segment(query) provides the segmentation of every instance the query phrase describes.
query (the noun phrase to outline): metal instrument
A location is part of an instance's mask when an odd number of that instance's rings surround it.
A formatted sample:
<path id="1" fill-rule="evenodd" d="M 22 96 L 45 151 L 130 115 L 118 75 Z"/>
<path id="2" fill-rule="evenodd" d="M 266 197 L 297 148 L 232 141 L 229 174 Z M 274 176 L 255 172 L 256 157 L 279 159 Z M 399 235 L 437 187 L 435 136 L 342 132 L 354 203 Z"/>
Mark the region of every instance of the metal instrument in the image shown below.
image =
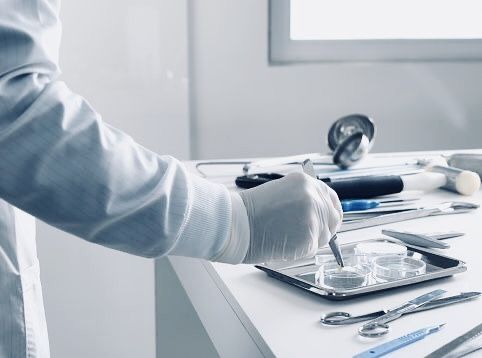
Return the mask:
<path id="1" fill-rule="evenodd" d="M 340 118 L 333 123 L 329 130 L 328 137 L 328 145 L 332 153 L 332 162 L 317 162 L 316 165 L 336 165 L 342 169 L 347 169 L 362 160 L 372 147 L 375 136 L 375 124 L 371 118 L 362 114 L 351 114 Z M 196 168 L 201 175 L 206 176 L 206 174 L 200 170 L 200 167 L 211 165 L 243 165 L 243 172 L 246 176 L 252 168 L 259 168 L 289 164 L 298 164 L 307 158 L 314 160 L 319 159 L 321 153 L 306 154 L 265 159 L 254 161 L 204 161 L 196 163 Z"/>
<path id="2" fill-rule="evenodd" d="M 328 137 L 328 145 L 332 153 L 332 157 L 333 163 L 316 163 L 319 164 L 334 164 L 342 169 L 346 169 L 361 161 L 367 155 L 373 144 L 375 136 L 375 125 L 372 119 L 366 115 L 358 114 L 351 114 L 340 118 L 333 123 L 329 130 Z M 294 163 L 302 161 L 308 157 L 313 160 L 321 155 L 318 153 L 299 155 L 275 158 L 251 162 L 244 165 L 243 171 L 246 175 L 251 168 L 257 168 Z"/>
<path id="3" fill-rule="evenodd" d="M 382 310 L 358 316 L 353 316 L 346 312 L 333 312 L 322 315 L 320 322 L 325 325 L 334 326 L 347 325 L 372 320 L 384 315 L 390 311 L 388 310 Z M 447 306 L 454 304 L 468 301 L 480 297 L 482 294 L 481 292 L 464 292 L 457 295 L 436 299 L 425 304 L 412 311 L 406 313 L 409 314 L 430 310 Z"/>
<path id="4" fill-rule="evenodd" d="M 337 237 L 336 233 L 334 233 L 329 242 L 329 246 L 332 251 L 339 266 L 344 267 L 344 263 L 342 255 L 338 245 L 336 241 Z M 310 159 L 307 159 L 303 161 L 302 166 L 304 173 L 316 179 L 316 175 L 314 169 L 313 164 Z"/>
<path id="5" fill-rule="evenodd" d="M 398 239 L 408 244 L 414 245 L 422 247 L 432 248 L 445 249 L 450 248 L 450 245 L 444 242 L 442 242 L 427 235 L 423 234 L 404 231 L 400 231 L 391 229 L 383 229 L 382 234 Z M 455 236 L 461 236 L 457 232 Z"/>
<path id="6" fill-rule="evenodd" d="M 339 266 L 343 267 L 345 266 L 344 261 L 342 256 L 341 251 L 336 241 L 337 239 L 337 234 L 335 233 L 332 237 L 328 243 L 329 246 L 335 257 L 336 261 L 337 262 Z"/>
<path id="7" fill-rule="evenodd" d="M 354 356 L 353 358 L 376 358 L 384 356 L 399 349 L 416 342 L 422 339 L 431 334 L 438 332 L 445 324 L 439 324 L 441 325 L 432 326 L 423 328 L 407 334 L 403 336 L 369 349 L 365 351 Z"/>
<path id="8" fill-rule="evenodd" d="M 392 309 L 388 310 L 385 314 L 367 322 L 358 329 L 358 332 L 361 336 L 370 338 L 379 337 L 388 333 L 389 327 L 387 323 L 397 319 L 403 315 L 412 311 L 446 293 L 446 291 L 439 289 L 420 296 Z"/>
<path id="9" fill-rule="evenodd" d="M 333 153 L 333 163 L 343 169 L 349 168 L 363 159 L 372 147 L 375 135 L 375 126 L 373 121 L 368 116 L 360 114 L 352 114 L 343 117 L 334 122 L 329 131 L 328 136 L 328 145 Z"/>
<path id="10" fill-rule="evenodd" d="M 448 357 L 449 354 L 469 341 L 481 335 L 482 335 L 482 323 L 481 323 L 469 331 L 451 341 L 435 351 L 425 357 L 426 358 L 439 358 Z M 478 347 L 473 348 L 469 351 L 463 354 L 468 354 L 474 352 L 480 348 L 480 346 L 476 346 Z M 460 357 L 464 356 L 461 354 L 454 356 Z"/>
<path id="11" fill-rule="evenodd" d="M 469 212 L 479 207 L 479 205 L 467 202 L 448 202 L 436 205 L 413 210 L 409 210 L 390 214 L 379 215 L 374 217 L 370 217 L 366 219 L 354 220 L 343 223 L 339 232 L 349 231 L 369 227 L 404 221 L 414 219 L 439 215 L 456 214 Z"/>

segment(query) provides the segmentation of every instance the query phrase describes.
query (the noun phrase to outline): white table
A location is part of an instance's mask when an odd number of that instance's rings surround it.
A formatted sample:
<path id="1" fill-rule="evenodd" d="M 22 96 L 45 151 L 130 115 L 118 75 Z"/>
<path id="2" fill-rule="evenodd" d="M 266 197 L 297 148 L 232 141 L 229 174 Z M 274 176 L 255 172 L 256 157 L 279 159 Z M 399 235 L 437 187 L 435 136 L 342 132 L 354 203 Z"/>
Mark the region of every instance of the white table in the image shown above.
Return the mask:
<path id="1" fill-rule="evenodd" d="M 446 322 L 443 330 L 394 353 L 392 357 L 422 357 L 478 324 L 482 321 L 482 299 L 472 301 L 404 317 L 390 324 L 391 331 L 385 338 L 369 339 L 359 337 L 356 332 L 358 325 L 335 327 L 326 327 L 319 324 L 320 313 L 341 310 L 356 314 L 366 313 L 395 305 L 437 288 L 441 288 L 455 294 L 465 291 L 482 291 L 482 208 L 472 213 L 425 218 L 389 225 L 390 227 L 418 231 L 446 231 L 455 230 L 465 232 L 465 236 L 447 241 L 452 248 L 443 250 L 443 254 L 465 261 L 469 270 L 451 277 L 335 303 L 269 277 L 261 271 L 249 265 L 234 266 L 172 256 L 170 261 L 220 356 L 225 357 L 312 357 L 350 357 L 373 346 L 423 327 Z M 375 227 L 339 234 L 340 243 L 380 237 L 381 227 Z M 480 192 L 471 197 L 463 197 L 440 190 L 428 195 L 433 201 L 460 200 L 481 203 L 482 196 Z M 232 166 L 216 172 L 220 175 L 215 180 L 233 185 Z"/>

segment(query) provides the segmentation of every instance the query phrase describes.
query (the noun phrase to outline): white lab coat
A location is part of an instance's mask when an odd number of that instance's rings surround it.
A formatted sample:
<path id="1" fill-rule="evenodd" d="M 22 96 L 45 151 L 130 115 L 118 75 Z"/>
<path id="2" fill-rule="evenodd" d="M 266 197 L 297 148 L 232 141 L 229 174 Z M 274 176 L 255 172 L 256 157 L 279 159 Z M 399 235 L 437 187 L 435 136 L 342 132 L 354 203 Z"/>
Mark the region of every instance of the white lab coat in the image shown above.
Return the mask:
<path id="1" fill-rule="evenodd" d="M 179 161 L 167 156 L 159 156 L 136 144 L 129 136 L 103 123 L 100 117 L 83 98 L 73 93 L 59 80 L 58 55 L 61 30 L 58 18 L 59 4 L 58 0 L 0 0 L 0 199 L 0 254 L 0 357 L 49 357 L 49 351 L 34 234 L 20 224 L 30 214 L 50 224 L 94 243 L 141 256 L 154 257 L 169 254 L 209 259 L 219 255 L 227 241 L 231 219 L 231 204 L 229 194 L 225 188 L 188 175 Z"/>

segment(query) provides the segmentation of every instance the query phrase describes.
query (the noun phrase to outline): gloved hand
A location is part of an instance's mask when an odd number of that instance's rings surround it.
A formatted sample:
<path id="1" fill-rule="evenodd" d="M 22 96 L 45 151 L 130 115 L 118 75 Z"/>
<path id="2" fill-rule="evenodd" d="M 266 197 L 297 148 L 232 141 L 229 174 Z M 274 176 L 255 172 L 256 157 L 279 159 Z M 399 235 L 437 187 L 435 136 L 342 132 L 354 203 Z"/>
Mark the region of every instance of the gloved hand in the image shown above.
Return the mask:
<path id="1" fill-rule="evenodd" d="M 220 255 L 212 260 L 231 263 L 258 263 L 283 260 L 296 260 L 301 258 L 314 256 L 318 248 L 324 246 L 340 226 L 342 218 L 342 209 L 336 193 L 324 183 L 305 174 L 299 173 L 293 173 L 282 178 L 242 192 L 232 194 L 233 218 L 231 228 L 231 236 Z"/>

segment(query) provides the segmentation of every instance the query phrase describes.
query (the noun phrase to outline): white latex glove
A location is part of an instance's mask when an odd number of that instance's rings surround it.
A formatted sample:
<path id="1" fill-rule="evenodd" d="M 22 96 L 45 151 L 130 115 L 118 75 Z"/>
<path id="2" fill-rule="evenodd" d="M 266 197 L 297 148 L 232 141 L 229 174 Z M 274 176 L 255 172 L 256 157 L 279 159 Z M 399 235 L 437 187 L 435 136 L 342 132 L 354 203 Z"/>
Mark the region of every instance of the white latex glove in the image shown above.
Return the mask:
<path id="1" fill-rule="evenodd" d="M 341 224 L 342 214 L 341 204 L 335 192 L 322 182 L 302 173 L 293 173 L 282 178 L 239 193 L 232 193 L 233 218 L 231 228 L 231 235 L 220 255 L 212 260 L 223 262 L 234 263 L 258 263 L 285 260 L 296 260 L 301 258 L 314 256 L 319 248 L 325 245 Z"/>

